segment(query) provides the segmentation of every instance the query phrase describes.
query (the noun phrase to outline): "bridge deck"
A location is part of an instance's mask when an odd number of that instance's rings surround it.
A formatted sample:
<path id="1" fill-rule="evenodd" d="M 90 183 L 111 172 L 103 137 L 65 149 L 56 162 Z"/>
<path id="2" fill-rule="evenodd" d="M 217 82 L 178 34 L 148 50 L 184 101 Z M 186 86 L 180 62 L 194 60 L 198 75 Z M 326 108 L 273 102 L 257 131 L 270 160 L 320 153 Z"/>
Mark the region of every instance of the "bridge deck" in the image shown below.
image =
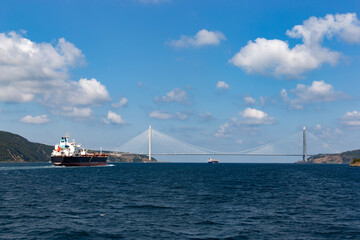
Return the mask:
<path id="1" fill-rule="evenodd" d="M 260 154 L 254 153 L 152 153 L 152 155 L 190 155 L 194 156 L 199 155 L 216 155 L 239 156 L 303 156 L 303 154 L 264 154 L 258 153 Z M 144 155 L 148 155 L 148 153 L 138 153 L 136 154 Z M 121 153 L 121 155 L 134 154 L 132 153 Z M 309 154 L 306 156 L 312 156 L 311 154 L 309 155 Z"/>

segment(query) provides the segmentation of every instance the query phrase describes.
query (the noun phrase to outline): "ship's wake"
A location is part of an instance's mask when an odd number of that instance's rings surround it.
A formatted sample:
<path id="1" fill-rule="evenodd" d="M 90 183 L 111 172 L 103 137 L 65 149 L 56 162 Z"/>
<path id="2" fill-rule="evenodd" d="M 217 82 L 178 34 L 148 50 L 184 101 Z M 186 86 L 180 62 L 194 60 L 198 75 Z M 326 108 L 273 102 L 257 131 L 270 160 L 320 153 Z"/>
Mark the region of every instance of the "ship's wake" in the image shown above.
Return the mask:
<path id="1" fill-rule="evenodd" d="M 58 169 L 75 168 L 85 168 L 82 166 L 76 166 L 70 167 L 62 166 L 48 165 L 30 166 L 21 166 L 17 165 L 13 166 L 9 166 L 7 163 L 7 166 L 1 167 L 0 166 L 0 171 L 18 170 L 28 170 L 45 169 Z M 96 167 L 113 167 L 116 165 L 114 164 L 106 164 L 108 165 L 100 166 L 91 166 L 91 168 Z"/>
<path id="2" fill-rule="evenodd" d="M 43 165 L 41 166 L 12 166 L 0 167 L 0 171 L 15 170 L 24 170 L 41 169 L 45 169 L 49 168 L 50 169 L 57 168 L 56 166 L 52 165 L 47 165 L 43 166 Z"/>

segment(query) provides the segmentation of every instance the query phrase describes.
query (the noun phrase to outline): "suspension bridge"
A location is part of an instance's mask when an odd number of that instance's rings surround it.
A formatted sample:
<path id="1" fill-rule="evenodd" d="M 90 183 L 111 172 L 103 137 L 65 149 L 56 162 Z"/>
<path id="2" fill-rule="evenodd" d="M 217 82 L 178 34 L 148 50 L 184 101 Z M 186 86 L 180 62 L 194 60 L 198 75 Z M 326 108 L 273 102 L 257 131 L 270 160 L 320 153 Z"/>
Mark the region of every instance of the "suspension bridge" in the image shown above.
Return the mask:
<path id="1" fill-rule="evenodd" d="M 265 144 L 257 147 L 236 152 L 224 152 L 211 150 L 188 143 L 165 134 L 151 128 L 151 125 L 148 129 L 131 139 L 114 150 L 115 153 L 121 153 L 122 155 L 131 154 L 137 154 L 148 155 L 150 162 L 152 156 L 191 156 L 206 155 L 213 156 L 211 155 L 226 156 L 259 156 L 263 157 L 267 156 L 280 157 L 302 157 L 302 161 L 307 161 L 308 157 L 314 154 L 308 154 L 307 141 L 307 131 L 305 127 L 302 130 L 302 137 L 296 134 L 294 139 L 296 143 L 292 145 L 295 149 L 293 153 L 279 151 L 279 150 L 274 143 Z M 279 142 L 278 145 L 290 141 L 286 139 L 282 139 L 283 143 Z M 310 136 L 319 140 L 318 138 L 311 134 Z"/>

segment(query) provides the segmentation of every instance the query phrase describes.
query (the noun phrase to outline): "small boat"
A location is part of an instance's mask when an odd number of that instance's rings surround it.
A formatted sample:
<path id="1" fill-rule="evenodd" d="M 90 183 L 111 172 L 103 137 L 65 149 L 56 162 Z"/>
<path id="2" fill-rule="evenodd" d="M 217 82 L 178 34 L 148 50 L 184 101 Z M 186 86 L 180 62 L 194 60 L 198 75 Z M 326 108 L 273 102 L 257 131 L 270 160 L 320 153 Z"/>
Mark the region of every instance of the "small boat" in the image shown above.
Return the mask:
<path id="1" fill-rule="evenodd" d="M 219 163 L 220 162 L 216 159 L 209 158 L 208 161 L 208 163 L 215 164 Z"/>
<path id="2" fill-rule="evenodd" d="M 61 138 L 59 145 L 55 145 L 55 149 L 53 151 L 51 155 L 51 161 L 54 165 L 59 166 L 97 166 L 106 165 L 107 157 L 108 159 L 108 154 L 103 154 L 101 150 L 99 154 L 95 152 L 90 153 L 85 149 L 81 148 L 81 145 L 79 145 L 74 141 L 71 143 L 68 141 L 69 137 L 66 133 L 66 136 Z"/>

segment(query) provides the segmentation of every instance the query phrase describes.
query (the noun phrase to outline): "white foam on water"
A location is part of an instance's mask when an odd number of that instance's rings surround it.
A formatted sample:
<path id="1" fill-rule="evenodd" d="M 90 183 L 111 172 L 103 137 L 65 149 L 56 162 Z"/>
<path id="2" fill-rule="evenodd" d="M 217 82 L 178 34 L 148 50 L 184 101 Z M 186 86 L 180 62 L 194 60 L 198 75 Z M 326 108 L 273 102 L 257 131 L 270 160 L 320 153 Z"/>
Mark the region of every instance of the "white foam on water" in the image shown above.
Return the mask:
<path id="1" fill-rule="evenodd" d="M 57 166 L 51 165 L 47 165 L 45 166 L 14 166 L 0 167 L 0 171 L 9 170 L 23 170 L 40 169 L 48 169 L 46 168 L 52 169 L 57 168 Z"/>
<path id="2" fill-rule="evenodd" d="M 71 168 L 83 168 L 83 166 L 73 166 L 69 167 L 63 166 L 47 165 L 37 166 L 23 166 L 15 165 L 17 166 L 12 166 L 0 167 L 0 171 L 17 170 L 25 170 L 42 169 L 60 169 Z M 100 166 L 90 166 L 93 167 L 113 167 L 116 165 L 114 164 L 106 164 L 108 165 Z"/>

